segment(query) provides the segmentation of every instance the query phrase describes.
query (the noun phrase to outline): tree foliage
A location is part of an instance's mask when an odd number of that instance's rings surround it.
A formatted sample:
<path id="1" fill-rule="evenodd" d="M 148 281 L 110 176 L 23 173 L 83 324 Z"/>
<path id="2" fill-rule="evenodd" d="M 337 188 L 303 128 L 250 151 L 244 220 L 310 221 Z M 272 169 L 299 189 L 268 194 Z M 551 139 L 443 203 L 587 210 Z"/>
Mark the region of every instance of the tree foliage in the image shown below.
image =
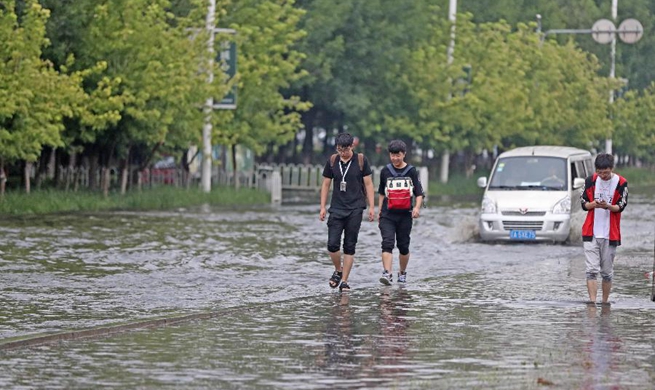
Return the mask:
<path id="1" fill-rule="evenodd" d="M 76 107 L 83 98 L 78 76 L 63 75 L 56 71 L 50 62 L 41 58 L 42 48 L 49 42 L 45 36 L 45 25 L 49 12 L 41 7 L 36 1 L 25 1 L 24 13 L 17 13 L 15 1 L 4 1 L 0 10 L 0 78 L 0 151 L 0 158 L 9 162 L 19 160 L 34 162 L 38 157 L 44 145 L 57 146 L 62 145 L 61 132 L 63 128 L 63 117 L 73 117 Z"/>
<path id="2" fill-rule="evenodd" d="M 231 145 L 240 144 L 251 148 L 259 155 L 269 144 L 282 144 L 291 140 L 302 126 L 300 122 L 300 113 L 309 107 L 308 103 L 293 95 L 285 96 L 283 92 L 294 82 L 303 77 L 304 73 L 298 67 L 304 55 L 292 47 L 305 33 L 296 27 L 304 11 L 294 7 L 292 0 L 242 0 L 226 5 L 224 17 L 218 23 L 237 31 L 235 38 L 221 37 L 217 39 L 234 39 L 238 47 L 237 107 L 235 111 L 220 112 L 215 115 L 215 126 L 214 139 L 218 144 Z"/>
<path id="3" fill-rule="evenodd" d="M 456 25 L 454 57 L 446 56 L 453 32 L 447 14 L 448 1 L 415 0 L 409 4 L 388 0 L 217 0 L 216 27 L 235 29 L 236 35 L 217 35 L 215 48 L 228 39 L 238 44 L 238 73 L 230 80 L 222 73 L 220 60 L 212 62 L 207 46 L 209 35 L 205 27 L 208 0 L 102 0 L 91 2 L 68 0 L 7 0 L 0 4 L 0 165 L 38 161 L 45 145 L 67 152 L 72 167 L 76 153 L 105 165 L 147 163 L 155 150 L 178 153 L 192 144 L 200 145 L 204 115 L 202 108 L 209 95 L 220 99 L 232 85 L 237 87 L 237 109 L 212 112 L 214 144 L 247 146 L 260 156 L 279 147 L 277 157 L 296 156 L 298 140 L 303 139 L 303 161 L 319 161 L 329 152 L 331 137 L 340 130 L 355 133 L 367 154 L 393 138 L 402 138 L 426 156 L 448 151 L 474 155 L 485 149 L 534 144 L 559 144 L 602 150 L 604 138 L 613 137 L 616 152 L 651 162 L 652 146 L 651 121 L 655 51 L 655 37 L 646 33 L 636 45 L 617 43 L 616 76 L 629 79 L 629 91 L 610 106 L 609 91 L 619 89 L 622 84 L 609 78 L 609 45 L 599 45 L 587 35 L 543 34 L 551 29 L 588 29 L 599 17 L 609 18 L 609 2 L 549 0 L 487 0 L 460 2 Z M 655 5 L 648 0 L 620 3 L 617 25 L 629 16 L 639 19 L 648 33 L 655 22 Z M 534 21 L 537 13 L 542 15 L 541 33 Z M 214 83 L 207 83 L 210 71 L 215 75 Z M 317 135 L 323 149 L 316 149 Z"/>

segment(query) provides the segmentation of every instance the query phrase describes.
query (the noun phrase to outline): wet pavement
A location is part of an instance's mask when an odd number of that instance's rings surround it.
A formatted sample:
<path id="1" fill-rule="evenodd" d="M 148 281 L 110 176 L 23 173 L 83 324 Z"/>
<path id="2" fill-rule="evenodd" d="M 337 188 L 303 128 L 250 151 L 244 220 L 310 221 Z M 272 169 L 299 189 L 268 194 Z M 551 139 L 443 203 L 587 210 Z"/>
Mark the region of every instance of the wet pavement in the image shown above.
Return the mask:
<path id="1" fill-rule="evenodd" d="M 314 206 L 229 210 L 203 208 L 152 213 L 102 213 L 6 219 L 0 223 L 0 388 L 305 388 L 585 388 L 652 388 L 655 381 L 655 303 L 650 301 L 651 284 L 642 275 L 653 268 L 654 211 L 650 206 L 654 197 L 633 191 L 622 222 L 623 244 L 618 250 L 611 306 L 585 306 L 584 258 L 581 245 L 517 244 L 482 244 L 475 239 L 477 204 L 429 205 L 415 223 L 407 285 L 380 286 L 379 234 L 376 223 L 363 222 L 351 283 L 354 291 L 342 295 L 326 285 L 331 271 L 325 248 L 327 229 Z M 211 318 L 93 338 L 7 349 L 1 343 L 47 335 L 199 313 L 211 314 Z"/>

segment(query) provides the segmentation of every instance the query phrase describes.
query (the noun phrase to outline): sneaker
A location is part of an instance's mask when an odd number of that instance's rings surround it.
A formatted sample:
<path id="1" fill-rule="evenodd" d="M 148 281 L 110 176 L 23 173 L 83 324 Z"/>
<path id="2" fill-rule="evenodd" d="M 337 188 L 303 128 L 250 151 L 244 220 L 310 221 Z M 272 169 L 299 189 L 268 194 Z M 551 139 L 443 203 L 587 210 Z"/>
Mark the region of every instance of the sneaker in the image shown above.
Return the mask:
<path id="1" fill-rule="evenodd" d="M 387 285 L 391 285 L 392 281 L 392 274 L 385 270 L 379 280 L 382 284 Z"/>
<path id="2" fill-rule="evenodd" d="M 406 283 L 406 272 L 399 272 L 398 275 L 398 282 L 401 283 Z"/>

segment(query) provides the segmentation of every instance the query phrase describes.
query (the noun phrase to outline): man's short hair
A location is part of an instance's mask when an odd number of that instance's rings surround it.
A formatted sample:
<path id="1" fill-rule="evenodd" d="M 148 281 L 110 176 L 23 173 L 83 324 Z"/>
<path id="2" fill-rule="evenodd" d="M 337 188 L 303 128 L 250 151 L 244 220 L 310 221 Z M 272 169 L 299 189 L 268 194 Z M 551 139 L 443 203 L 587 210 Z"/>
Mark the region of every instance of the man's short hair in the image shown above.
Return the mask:
<path id="1" fill-rule="evenodd" d="M 391 153 L 406 153 L 406 144 L 401 140 L 393 140 L 389 142 L 388 147 L 388 152 Z"/>
<path id="2" fill-rule="evenodd" d="M 340 133 L 336 136 L 335 141 L 335 143 L 337 147 L 348 147 L 353 145 L 354 139 L 352 135 L 348 133 Z"/>
<path id="3" fill-rule="evenodd" d="M 609 169 L 607 168 L 613 169 L 614 167 L 614 158 L 612 154 L 605 153 L 601 153 L 596 156 L 595 163 L 595 168 L 598 169 Z"/>

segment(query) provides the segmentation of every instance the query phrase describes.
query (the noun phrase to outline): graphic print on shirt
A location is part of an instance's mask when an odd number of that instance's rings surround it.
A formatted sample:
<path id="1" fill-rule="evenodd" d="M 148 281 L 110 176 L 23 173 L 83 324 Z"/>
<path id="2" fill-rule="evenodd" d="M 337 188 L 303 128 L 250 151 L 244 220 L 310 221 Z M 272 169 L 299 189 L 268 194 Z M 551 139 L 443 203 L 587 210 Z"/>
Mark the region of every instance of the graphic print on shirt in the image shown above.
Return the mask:
<path id="1" fill-rule="evenodd" d="M 594 198 L 597 202 L 604 201 L 611 205 L 613 196 L 619 181 L 619 175 L 613 175 L 611 179 L 606 181 L 601 179 L 600 176 L 597 177 L 595 185 Z M 610 223 L 610 211 L 606 209 L 596 208 L 594 211 L 594 238 L 604 238 L 609 239 Z"/>

